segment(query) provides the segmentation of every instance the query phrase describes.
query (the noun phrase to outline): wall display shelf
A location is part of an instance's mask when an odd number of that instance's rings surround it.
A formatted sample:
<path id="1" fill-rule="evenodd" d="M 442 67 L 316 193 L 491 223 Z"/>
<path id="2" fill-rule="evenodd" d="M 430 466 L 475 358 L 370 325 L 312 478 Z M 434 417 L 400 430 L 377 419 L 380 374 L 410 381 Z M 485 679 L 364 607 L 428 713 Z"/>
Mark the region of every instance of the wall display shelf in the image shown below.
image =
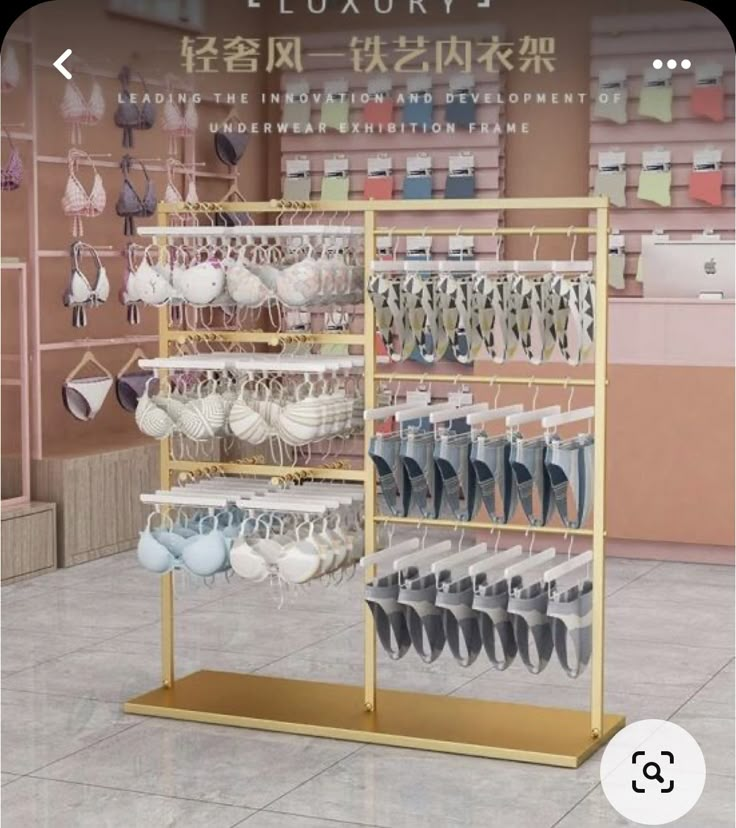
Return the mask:
<path id="1" fill-rule="evenodd" d="M 365 251 L 375 251 L 378 237 L 387 233 L 401 213 L 453 212 L 456 221 L 453 229 L 431 228 L 426 233 L 451 235 L 463 221 L 478 227 L 473 234 L 488 236 L 530 232 L 530 228 L 483 227 L 482 214 L 525 211 L 587 210 L 594 215 L 593 226 L 570 228 L 551 223 L 542 233 L 568 236 L 571 232 L 594 239 L 596 300 L 594 378 L 545 377 L 543 384 L 569 395 L 565 388 L 584 387 L 595 396 L 595 467 L 592 529 L 578 532 L 592 540 L 592 648 L 589 710 L 570 710 L 384 690 L 378 687 L 376 629 L 370 609 L 364 609 L 364 680 L 363 687 L 203 670 L 179 679 L 174 672 L 174 573 L 161 575 L 162 683 L 158 688 L 130 700 L 123 707 L 128 713 L 191 721 L 519 761 L 576 768 L 626 724 L 623 716 L 604 713 L 604 653 L 607 346 L 607 302 L 608 200 L 603 198 L 483 198 L 441 203 L 437 201 L 358 201 L 314 203 L 308 206 L 316 213 L 343 213 L 362 219 Z M 271 466 L 217 465 L 218 473 L 244 473 L 307 475 L 325 480 L 355 480 L 364 485 L 365 571 L 367 581 L 376 575 L 369 557 L 377 551 L 377 533 L 382 524 L 419 524 L 424 528 L 462 526 L 491 531 L 493 524 L 388 517 L 377 512 L 377 480 L 367 454 L 376 426 L 370 419 L 365 425 L 365 462 L 361 469 L 298 468 Z M 365 409 L 376 408 L 379 384 L 385 380 L 422 382 L 424 374 L 378 372 L 376 356 L 375 316 L 366 283 L 363 335 Z M 163 245 L 171 217 L 184 210 L 211 213 L 228 210 L 267 215 L 283 213 L 284 205 L 274 202 L 160 206 L 157 218 L 159 244 Z M 160 441 L 161 490 L 171 489 L 180 470 L 204 470 L 204 464 L 172 462 L 170 439 Z M 165 358 L 179 335 L 171 332 L 166 308 L 159 313 L 159 356 Z M 535 379 L 501 375 L 498 384 L 529 386 Z M 254 342 L 253 332 L 228 332 L 227 341 Z M 527 526 L 505 525 L 500 530 L 522 536 L 534 530 Z M 462 375 L 470 383 L 488 383 L 492 376 Z M 557 533 L 561 541 L 571 530 L 546 528 L 547 534 Z M 318 345 L 327 340 L 315 333 L 307 341 Z M 366 277 L 371 273 L 371 254 L 367 254 Z M 458 379 L 438 374 L 437 381 Z"/>

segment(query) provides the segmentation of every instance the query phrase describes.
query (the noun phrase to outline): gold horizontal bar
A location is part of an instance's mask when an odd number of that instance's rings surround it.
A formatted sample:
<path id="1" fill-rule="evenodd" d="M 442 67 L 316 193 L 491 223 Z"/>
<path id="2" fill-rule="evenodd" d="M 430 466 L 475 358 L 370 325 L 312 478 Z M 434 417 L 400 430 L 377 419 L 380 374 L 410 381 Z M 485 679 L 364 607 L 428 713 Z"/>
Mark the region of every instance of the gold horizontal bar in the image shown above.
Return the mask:
<path id="1" fill-rule="evenodd" d="M 265 344 L 275 347 L 290 343 L 316 344 L 364 345 L 365 339 L 364 334 L 355 334 L 334 332 L 326 333 L 293 332 L 233 331 L 169 331 L 167 335 L 168 341 L 181 343 L 192 342 L 223 342 Z"/>
<path id="2" fill-rule="evenodd" d="M 467 228 L 463 226 L 455 228 L 427 228 L 399 229 L 384 227 L 378 229 L 377 234 L 398 237 L 422 235 L 431 236 L 454 236 L 458 234 L 458 229 L 463 235 L 476 236 L 545 236 L 558 235 L 563 236 L 586 235 L 596 235 L 596 228 L 586 227 L 533 227 Z"/>
<path id="3" fill-rule="evenodd" d="M 229 202 L 225 203 L 207 202 L 192 205 L 183 202 L 159 204 L 159 211 L 168 214 L 199 212 L 243 212 L 266 213 L 293 212 L 352 212 L 361 213 L 368 211 L 391 213 L 404 212 L 482 212 L 492 210 L 594 210 L 607 207 L 609 203 L 608 197 L 550 197 L 546 198 L 490 198 L 446 200 L 439 199 L 374 201 L 370 200 L 324 201 L 292 203 L 275 200 L 260 202 Z"/>
<path id="4" fill-rule="evenodd" d="M 376 381 L 391 382 L 423 382 L 427 383 L 440 382 L 458 384 L 514 385 L 527 386 L 558 386 L 567 388 L 580 387 L 594 387 L 595 379 L 572 379 L 521 377 L 502 377 L 459 374 L 453 375 L 428 373 L 424 374 L 406 373 L 379 373 L 374 376 Z"/>
<path id="5" fill-rule="evenodd" d="M 300 475 L 316 480 L 353 481 L 363 482 L 365 478 L 365 472 L 361 469 L 306 467 L 298 467 L 264 464 L 232 463 L 182 461 L 172 460 L 169 465 L 170 471 L 187 472 L 199 472 L 210 469 L 216 469 L 218 473 L 237 475 L 247 474 L 282 478 L 288 475 Z"/>
<path id="6" fill-rule="evenodd" d="M 123 706 L 126 713 L 335 739 L 572 768 L 577 768 L 626 724 L 623 715 L 606 714 L 599 739 L 591 736 L 588 711 L 389 690 L 377 690 L 375 710 L 366 710 L 361 686 L 202 670 L 176 681 L 171 688 L 158 688 L 129 701 Z"/>
<path id="7" fill-rule="evenodd" d="M 479 530 L 496 530 L 504 532 L 509 532 L 529 534 L 539 534 L 560 535 L 568 537 L 593 537 L 593 530 L 585 529 L 570 529 L 554 527 L 533 527 L 528 525 L 502 524 L 496 524 L 480 521 L 470 521 L 466 522 L 446 519 L 429 519 L 406 517 L 399 517 L 380 515 L 373 519 L 378 524 L 391 524 L 411 526 L 415 527 L 444 528 L 460 530 L 468 529 Z"/>

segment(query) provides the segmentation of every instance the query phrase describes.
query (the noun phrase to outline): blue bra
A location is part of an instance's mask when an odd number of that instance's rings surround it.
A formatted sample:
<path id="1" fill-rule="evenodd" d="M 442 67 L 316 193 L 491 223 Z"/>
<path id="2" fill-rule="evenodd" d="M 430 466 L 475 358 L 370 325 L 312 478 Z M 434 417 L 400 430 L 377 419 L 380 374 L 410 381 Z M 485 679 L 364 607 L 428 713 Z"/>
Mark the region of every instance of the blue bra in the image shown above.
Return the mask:
<path id="1" fill-rule="evenodd" d="M 200 531 L 192 534 L 188 527 L 184 527 L 184 535 L 174 531 L 158 530 L 152 531 L 149 526 L 141 533 L 137 550 L 137 557 L 142 566 L 150 571 L 162 574 L 184 567 L 193 574 L 206 577 L 229 570 L 229 551 L 234 538 L 232 534 L 217 528 L 206 533 L 202 532 L 203 524 L 208 518 L 202 518 L 199 522 Z M 214 518 L 215 527 L 219 521 Z"/>

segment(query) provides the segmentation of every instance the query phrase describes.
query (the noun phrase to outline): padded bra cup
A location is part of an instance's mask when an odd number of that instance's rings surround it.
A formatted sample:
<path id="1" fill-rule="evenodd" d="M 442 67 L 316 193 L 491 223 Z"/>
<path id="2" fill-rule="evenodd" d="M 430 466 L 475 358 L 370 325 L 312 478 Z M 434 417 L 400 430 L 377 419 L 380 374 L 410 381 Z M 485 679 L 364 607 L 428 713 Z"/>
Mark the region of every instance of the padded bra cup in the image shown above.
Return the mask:
<path id="1" fill-rule="evenodd" d="M 150 571 L 165 573 L 181 562 L 191 573 L 205 577 L 213 575 L 227 568 L 229 541 L 221 531 L 215 530 L 206 534 L 195 534 L 189 537 L 184 537 L 180 534 L 168 531 L 153 532 L 146 530 L 141 533 L 137 551 L 138 559 L 142 566 Z"/>
<path id="2" fill-rule="evenodd" d="M 250 138 L 248 134 L 244 133 L 226 133 L 221 130 L 215 133 L 214 140 L 215 150 L 218 157 L 222 163 L 232 167 L 236 166 L 243 156 L 248 145 Z"/>
<path id="3" fill-rule="evenodd" d="M 132 413 L 136 411 L 138 403 L 144 393 L 146 385 L 153 375 L 151 371 L 142 371 L 122 375 L 117 378 L 116 385 L 116 396 L 121 407 L 127 412 Z"/>

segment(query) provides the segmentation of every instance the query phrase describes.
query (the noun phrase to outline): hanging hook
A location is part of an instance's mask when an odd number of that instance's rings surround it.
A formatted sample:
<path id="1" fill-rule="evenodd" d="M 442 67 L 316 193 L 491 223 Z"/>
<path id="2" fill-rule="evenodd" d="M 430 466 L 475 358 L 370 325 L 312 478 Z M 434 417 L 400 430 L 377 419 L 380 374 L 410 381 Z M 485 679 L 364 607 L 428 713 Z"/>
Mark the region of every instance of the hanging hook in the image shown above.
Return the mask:
<path id="1" fill-rule="evenodd" d="M 537 406 L 536 405 L 540 390 L 539 385 L 536 385 L 534 376 L 532 377 L 529 383 L 530 390 L 534 385 L 535 390 L 532 402 L 532 410 L 535 410 Z"/>
<path id="2" fill-rule="evenodd" d="M 498 407 L 500 396 L 502 389 L 501 385 L 497 383 L 498 377 L 494 376 L 491 382 L 492 387 L 495 383 L 497 386 L 496 392 L 493 405 L 494 409 Z"/>
<path id="3" fill-rule="evenodd" d="M 567 410 L 569 413 L 572 409 L 572 404 L 576 389 L 575 386 L 572 386 L 568 399 L 567 404 Z M 570 379 L 569 377 L 565 379 L 565 384 L 564 386 L 566 390 L 569 387 Z"/>
<path id="4" fill-rule="evenodd" d="M 575 259 L 575 254 L 577 242 L 577 234 L 572 237 L 572 244 L 569 259 L 574 262 Z M 572 224 L 568 229 L 568 238 L 570 238 L 573 233 L 574 227 Z"/>
<path id="5" fill-rule="evenodd" d="M 535 243 L 533 251 L 533 260 L 537 260 L 538 251 L 541 240 L 541 236 L 537 235 L 536 236 Z M 530 230 L 530 238 L 536 235 L 536 231 L 536 226 L 532 226 Z"/>

